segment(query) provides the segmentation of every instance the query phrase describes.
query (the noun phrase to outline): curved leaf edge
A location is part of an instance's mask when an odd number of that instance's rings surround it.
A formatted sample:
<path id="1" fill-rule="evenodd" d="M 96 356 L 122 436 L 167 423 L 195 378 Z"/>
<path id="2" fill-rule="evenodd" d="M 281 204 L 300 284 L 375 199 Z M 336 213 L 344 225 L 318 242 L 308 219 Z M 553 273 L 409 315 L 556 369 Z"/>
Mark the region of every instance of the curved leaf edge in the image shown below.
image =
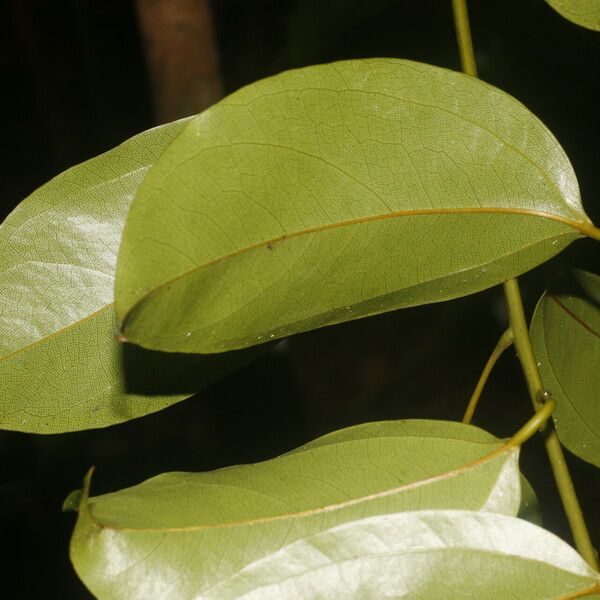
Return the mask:
<path id="1" fill-rule="evenodd" d="M 128 328 L 128 322 L 138 307 L 144 304 L 150 296 L 174 282 L 186 277 L 191 273 L 226 260 L 244 252 L 270 246 L 301 235 L 331 228 L 331 224 L 322 228 L 316 227 L 275 237 L 241 249 L 229 255 L 221 256 L 181 273 L 151 289 L 145 290 L 140 297 L 128 306 L 121 306 L 117 296 L 116 309 L 120 339 L 150 349 L 159 349 L 171 351 L 214 353 L 256 345 L 256 338 L 252 344 L 248 341 L 221 348 L 205 348 L 193 350 L 167 348 L 163 342 L 147 339 Z M 573 230 L 576 236 L 583 235 L 600 241 L 600 229 L 594 226 L 585 213 L 580 205 L 575 207 L 570 205 L 571 209 L 580 209 L 584 220 L 580 222 L 561 216 L 539 211 L 520 209 L 452 209 L 441 211 L 442 213 L 453 214 L 464 212 L 499 213 L 505 212 L 540 217 L 560 222 Z M 337 223 L 332 226 L 339 227 L 360 222 L 367 222 L 411 214 L 440 214 L 440 211 L 415 210 L 392 214 L 370 216 L 363 219 Z M 248 84 L 225 98 L 219 104 L 226 102 L 234 102 L 236 97 L 245 90 L 265 81 L 289 72 L 315 68 L 315 65 L 300 69 L 294 69 Z M 471 78 L 461 73 L 440 67 L 403 59 L 394 59 L 421 67 L 429 67 L 450 73 L 454 76 Z M 432 302 L 443 301 L 482 291 L 486 287 L 481 287 L 463 294 L 452 295 L 442 298 L 435 298 Z M 540 125 L 545 127 L 539 118 L 532 114 L 520 101 L 506 94 L 515 104 L 526 110 Z M 477 79 L 472 84 L 498 91 L 496 87 Z M 195 118 L 203 118 L 215 107 L 211 107 Z M 195 119 L 186 126 L 182 134 L 194 125 Z M 363 315 L 353 318 L 362 318 L 380 313 L 374 312 L 367 315 Z M 554 136 L 549 132 L 565 156 L 564 151 Z M 331 64 L 341 64 L 354 61 L 339 61 Z M 325 324 L 334 325 L 346 319 Z M 414 304 L 403 305 L 396 308 L 405 308 Z M 391 308 L 380 312 L 385 312 L 396 309 Z"/>
<path id="2" fill-rule="evenodd" d="M 94 468 L 90 469 L 84 479 L 83 489 L 80 496 L 76 496 L 77 491 L 71 492 L 64 503 L 71 508 L 72 502 L 68 504 L 72 498 L 80 498 L 79 511 L 85 515 L 94 526 L 101 530 L 137 532 L 152 532 L 156 531 L 173 532 L 186 532 L 228 528 L 246 525 L 255 525 L 279 521 L 307 518 L 326 512 L 331 512 L 392 496 L 427 485 L 432 485 L 449 478 L 459 476 L 501 456 L 505 455 L 517 463 L 521 447 L 513 445 L 510 441 L 497 438 L 494 444 L 492 433 L 489 441 L 480 443 L 496 445 L 495 449 L 474 460 L 452 470 L 431 477 L 339 502 L 304 510 L 257 518 L 213 524 L 202 524 L 159 528 L 153 527 L 123 527 L 98 520 L 93 513 L 94 498 L 89 495 Z M 319 448 L 319 443 L 322 438 L 318 438 L 312 442 L 280 456 L 263 462 L 262 464 L 269 463 L 298 452 L 306 452 Z M 439 423 L 451 423 L 487 433 L 476 426 L 439 420 Z M 150 478 L 138 485 L 142 485 L 169 473 Z M 231 466 L 216 471 L 225 471 L 237 467 Z M 414 422 L 425 423 L 432 421 L 418 419 Z M 521 505 L 520 512 L 529 507 Z M 349 428 L 349 430 L 360 428 L 360 425 Z M 365 425 L 378 425 L 377 421 Z M 481 510 L 485 511 L 489 499 Z M 249 465 L 237 465 L 239 469 Z M 136 488 L 136 485 L 120 491 Z M 525 478 L 520 474 L 521 480 Z M 340 443 L 346 443 L 343 439 Z"/>
<path id="3" fill-rule="evenodd" d="M 566 20 L 577 25 L 593 31 L 600 31 L 600 6 L 596 1 L 595 11 L 593 10 L 589 13 L 581 13 L 569 9 L 569 5 L 573 6 L 578 4 L 577 0 L 545 0 L 552 9 Z M 592 6 L 594 6 L 594 0 L 592 0 Z M 587 5 L 591 4 L 588 0 Z"/>
<path id="4" fill-rule="evenodd" d="M 537 350 L 540 356 L 536 357 L 544 363 L 549 365 L 552 373 L 552 384 L 556 383 L 557 388 L 562 389 L 561 383 L 557 376 L 549 354 L 546 339 L 546 333 L 548 325 L 546 314 L 547 303 L 553 302 L 559 307 L 561 311 L 581 327 L 595 336 L 600 337 L 599 333 L 577 316 L 554 295 L 553 288 L 555 284 L 568 274 L 563 273 L 550 282 L 536 304 L 530 326 L 530 335 L 534 340 L 538 337 L 533 334 L 537 327 L 543 335 L 543 346 Z M 562 403 L 558 402 L 553 419 L 559 440 L 564 447 L 580 459 L 600 469 L 600 458 L 582 450 L 577 444 L 571 443 L 570 436 L 565 434 L 564 423 L 569 421 L 562 409 Z M 600 279 L 599 275 L 578 269 L 572 269 L 568 275 L 570 277 L 585 277 L 590 275 Z M 565 393 L 565 400 L 575 414 L 579 415 L 579 412 Z M 552 393 L 553 384 L 550 388 Z"/>

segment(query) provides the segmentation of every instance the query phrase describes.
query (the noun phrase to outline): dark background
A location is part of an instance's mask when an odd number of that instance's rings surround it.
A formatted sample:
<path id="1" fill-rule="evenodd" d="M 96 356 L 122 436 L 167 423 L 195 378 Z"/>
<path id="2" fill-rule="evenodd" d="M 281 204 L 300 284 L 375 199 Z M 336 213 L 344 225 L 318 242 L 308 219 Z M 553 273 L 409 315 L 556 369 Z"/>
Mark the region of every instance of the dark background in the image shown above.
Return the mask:
<path id="1" fill-rule="evenodd" d="M 233 374 L 193 398 L 160 413 L 108 429 L 52 436 L 0 432 L 0 538 L 4 556 L 0 562 L 0 592 L 11 590 L 12 597 L 90 598 L 68 563 L 68 542 L 75 516 L 59 512 L 66 493 L 79 486 L 87 468 L 95 464 L 94 494 L 112 491 L 167 470 L 203 470 L 269 458 L 333 429 L 370 420 L 417 417 L 460 419 L 481 367 L 506 324 L 501 291 L 494 289 L 464 299 L 397 312 L 296 336 L 245 368 Z M 126 138 L 154 124 L 152 97 L 134 4 L 123 0 L 40 1 L 16 0 L 1 5 L 2 116 L 3 144 L 0 216 L 4 217 L 21 199 L 61 170 L 113 147 Z M 383 0 L 213 0 L 212 8 L 225 93 L 287 68 L 353 57 L 384 56 L 406 58 L 459 69 L 449 0 L 398 1 Z M 577 172 L 587 213 L 600 223 L 600 181 L 597 149 L 600 36 L 563 20 L 541 0 L 472 1 L 471 18 L 480 76 L 518 98 L 546 123 L 564 147 Z M 530 405 L 513 350 L 496 366 L 474 422 L 501 436 L 511 435 L 530 415 Z M 532 440 L 524 449 L 522 467 L 542 500 L 545 526 L 570 540 L 540 440 Z M 521 281 L 530 312 L 546 280 L 567 265 L 581 266 L 598 272 L 598 247 L 583 240 Z M 591 466 L 567 455 L 594 538 L 600 544 L 600 475 Z"/>

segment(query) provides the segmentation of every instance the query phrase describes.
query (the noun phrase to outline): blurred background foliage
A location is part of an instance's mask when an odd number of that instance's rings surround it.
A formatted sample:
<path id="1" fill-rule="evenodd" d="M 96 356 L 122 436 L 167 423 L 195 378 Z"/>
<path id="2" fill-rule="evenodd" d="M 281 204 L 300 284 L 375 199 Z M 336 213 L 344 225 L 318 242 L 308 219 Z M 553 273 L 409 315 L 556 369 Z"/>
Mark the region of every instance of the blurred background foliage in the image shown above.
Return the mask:
<path id="1" fill-rule="evenodd" d="M 418 417 L 460 419 L 484 361 L 507 323 L 500 289 L 494 289 L 465 299 L 388 314 L 296 336 L 193 398 L 160 413 L 108 429 L 50 437 L 0 432 L 0 538 L 5 551 L 0 589 L 13 591 L 11 597 L 90 598 L 69 564 L 67 546 L 75 515 L 59 512 L 68 491 L 78 487 L 87 468 L 95 464 L 94 494 L 129 486 L 163 471 L 211 469 L 269 458 L 334 429 L 370 420 Z M 162 0 L 57 0 L 14 0 L 1 4 L 0 35 L 3 88 L 4 171 L 0 210 L 2 218 L 26 195 L 60 171 L 104 151 L 168 115 L 194 113 L 221 94 L 285 69 L 340 59 L 379 56 L 400 57 L 459 69 L 449 0 L 216 0 L 169 0 L 189 11 L 212 9 L 212 20 L 200 22 L 200 29 L 178 25 L 192 43 L 210 39 L 206 61 L 181 75 L 196 81 L 192 99 L 161 112 L 147 11 Z M 481 78 L 512 94 L 543 120 L 556 135 L 574 164 L 587 213 L 600 224 L 600 178 L 598 174 L 598 85 L 600 77 L 600 35 L 568 23 L 541 0 L 472 1 L 472 28 Z M 510 436 L 530 415 L 530 405 L 514 352 L 509 350 L 492 375 L 474 422 L 500 436 Z M 526 445 L 521 465 L 542 500 L 545 526 L 570 540 L 540 440 Z M 597 244 L 583 240 L 523 279 L 525 299 L 530 312 L 546 281 L 570 265 L 599 272 Z M 568 458 L 595 543 L 600 540 L 600 488 L 595 470 L 569 454 Z"/>

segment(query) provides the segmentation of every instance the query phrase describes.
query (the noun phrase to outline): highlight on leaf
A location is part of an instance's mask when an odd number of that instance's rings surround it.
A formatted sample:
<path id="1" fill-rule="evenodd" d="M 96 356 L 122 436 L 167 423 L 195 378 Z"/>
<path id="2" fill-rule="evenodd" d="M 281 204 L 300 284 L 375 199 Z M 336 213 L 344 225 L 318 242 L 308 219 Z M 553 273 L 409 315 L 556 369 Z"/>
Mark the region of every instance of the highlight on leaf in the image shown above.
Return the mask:
<path id="1" fill-rule="evenodd" d="M 304 598 L 338 598 L 341 591 L 350 598 L 437 598 L 465 600 L 518 598 L 524 600 L 569 599 L 600 592 L 600 575 L 591 569 L 572 548 L 559 538 L 543 529 L 510 516 L 454 510 L 428 510 L 373 516 L 342 524 L 288 544 L 246 567 L 237 574 L 207 589 L 206 598 L 237 598 L 276 599 L 297 596 Z"/>
<path id="2" fill-rule="evenodd" d="M 75 569 L 91 591 L 99 597 L 140 597 L 149 589 L 178 598 L 196 597 L 243 573 L 252 564 L 275 557 L 282 547 L 300 543 L 335 526 L 369 516 L 424 509 L 463 509 L 515 515 L 524 511 L 527 515 L 535 501 L 529 488 L 522 504 L 517 448 L 474 426 L 450 422 L 413 420 L 370 423 L 334 432 L 275 459 L 261 463 L 232 467 L 207 473 L 166 473 L 128 489 L 89 499 L 89 473 L 79 505 L 79 514 L 70 549 Z"/>
<path id="3" fill-rule="evenodd" d="M 150 167 L 190 120 L 186 119 L 141 133 L 108 152 L 65 171 L 32 193 L 0 225 L 0 408 L 0 428 L 35 433 L 55 433 L 108 426 L 160 410 L 191 395 L 251 358 L 248 354 L 209 357 L 165 355 L 119 344 L 113 308 L 113 288 L 117 251 L 126 214 L 140 183 Z"/>

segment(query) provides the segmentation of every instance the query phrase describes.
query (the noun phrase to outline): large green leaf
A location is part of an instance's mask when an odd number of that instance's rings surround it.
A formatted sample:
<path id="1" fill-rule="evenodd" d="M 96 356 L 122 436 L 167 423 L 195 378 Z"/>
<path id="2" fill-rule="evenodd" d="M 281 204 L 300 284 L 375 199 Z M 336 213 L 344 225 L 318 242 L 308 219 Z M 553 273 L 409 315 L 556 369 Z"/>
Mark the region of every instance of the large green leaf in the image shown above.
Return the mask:
<path id="1" fill-rule="evenodd" d="M 190 395 L 225 371 L 238 357 L 172 357 L 136 348 L 123 349 L 116 341 L 117 331 L 112 303 L 116 254 L 127 210 L 139 184 L 153 162 L 183 128 L 187 121 L 180 121 L 139 134 L 113 150 L 64 172 L 33 193 L 16 208 L 0 226 L 0 428 L 41 433 L 51 433 L 106 426 L 159 410 Z"/>
<path id="2" fill-rule="evenodd" d="M 457 508 L 489 511 L 515 515 L 519 509 L 520 490 L 517 460 L 518 450 L 474 426 L 440 421 L 398 421 L 367 424 L 330 434 L 281 457 L 261 463 L 234 467 L 208 473 L 166 473 L 129 489 L 89 499 L 89 475 L 79 506 L 79 515 L 71 545 L 71 556 L 77 572 L 92 592 L 101 598 L 207 598 L 208 590 L 238 574 L 250 564 L 264 559 L 288 544 L 305 539 L 338 524 L 376 514 L 432 508 Z"/>
<path id="3" fill-rule="evenodd" d="M 465 600 L 504 600 L 511 598 L 522 600 L 543 600 L 580 597 L 577 593 L 586 590 L 600 593 L 600 575 L 592 570 L 574 550 L 555 535 L 519 519 L 496 514 L 449 510 L 429 510 L 375 516 L 337 526 L 287 544 L 245 567 L 233 576 L 205 590 L 201 597 L 207 599 L 277 600 L 287 598 L 308 599 L 379 599 L 383 598 Z M 192 594 L 182 595 L 167 596 L 176 598 L 199 597 Z"/>
<path id="4" fill-rule="evenodd" d="M 594 30 L 600 31 L 600 0 L 546 0 L 547 3 L 566 19 L 581 26 Z"/>
<path id="5" fill-rule="evenodd" d="M 404 60 L 374 59 L 336 63 L 286 72 L 243 88 L 194 119 L 150 171 L 133 203 L 125 227 L 117 264 L 116 309 L 124 337 L 142 346 L 172 351 L 209 353 L 244 347 L 293 333 L 406 306 L 449 299 L 481 290 L 521 273 L 550 258 L 583 233 L 600 236 L 582 211 L 576 177 L 561 147 L 541 122 L 510 96 L 482 82 L 455 72 Z"/>
<path id="6" fill-rule="evenodd" d="M 575 271 L 572 276 L 559 278 L 543 295 L 536 308 L 531 326 L 531 338 L 543 381 L 557 403 L 554 415 L 557 432 L 561 441 L 568 449 L 581 458 L 600 467 L 600 276 L 582 271 Z"/>

